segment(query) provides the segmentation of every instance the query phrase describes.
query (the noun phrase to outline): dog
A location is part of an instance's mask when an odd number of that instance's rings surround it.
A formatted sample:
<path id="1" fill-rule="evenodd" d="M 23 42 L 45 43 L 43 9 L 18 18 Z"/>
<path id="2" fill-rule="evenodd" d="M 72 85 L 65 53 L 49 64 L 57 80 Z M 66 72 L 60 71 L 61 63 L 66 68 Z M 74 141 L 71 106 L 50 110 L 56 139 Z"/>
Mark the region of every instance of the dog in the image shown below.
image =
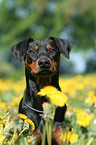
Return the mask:
<path id="1" fill-rule="evenodd" d="M 20 61 L 24 60 L 25 64 L 26 83 L 26 87 L 23 98 L 22 99 L 19 105 L 19 113 L 25 114 L 30 119 L 34 122 L 36 129 L 37 130 L 33 133 L 36 137 L 36 141 L 35 144 L 37 145 L 41 144 L 41 135 L 43 131 L 44 126 L 44 122 L 42 119 L 41 114 L 43 113 L 43 109 L 42 104 L 47 101 L 45 97 L 41 97 L 38 95 L 37 94 L 40 90 L 42 87 L 50 85 L 55 87 L 59 90 L 61 90 L 59 86 L 59 70 L 60 60 L 60 56 L 61 52 L 68 60 L 71 49 L 71 43 L 66 40 L 59 38 L 54 37 L 50 37 L 46 40 L 35 40 L 31 38 L 26 39 L 11 47 L 11 50 L 14 56 L 16 57 L 18 61 Z M 62 123 L 64 120 L 64 116 L 66 109 L 66 105 L 62 107 L 57 107 L 55 114 L 54 123 L 55 125 L 58 121 L 58 123 Z M 58 145 L 59 143 L 58 138 L 57 140 L 56 131 L 55 134 L 52 140 L 52 144 L 54 145 Z"/>

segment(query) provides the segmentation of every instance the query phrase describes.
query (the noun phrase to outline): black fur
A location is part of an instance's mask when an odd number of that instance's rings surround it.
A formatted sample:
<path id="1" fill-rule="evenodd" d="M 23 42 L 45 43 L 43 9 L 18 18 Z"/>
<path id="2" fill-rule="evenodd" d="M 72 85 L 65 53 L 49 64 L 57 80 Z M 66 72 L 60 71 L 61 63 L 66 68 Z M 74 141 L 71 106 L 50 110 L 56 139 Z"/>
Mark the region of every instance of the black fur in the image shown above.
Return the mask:
<path id="1" fill-rule="evenodd" d="M 59 38 L 51 37 L 47 40 L 34 40 L 31 38 L 29 38 L 20 42 L 11 48 L 11 50 L 13 54 L 18 60 L 19 61 L 26 60 L 25 66 L 26 82 L 26 87 L 23 98 L 22 99 L 19 106 L 19 113 L 26 114 L 28 118 L 32 120 L 34 123 L 36 127 L 36 131 L 37 130 L 39 129 L 42 133 L 43 130 L 44 122 L 41 117 L 39 112 L 33 111 L 33 110 L 28 108 L 25 104 L 25 102 L 31 107 L 41 111 L 43 111 L 42 104 L 48 100 L 44 97 L 40 97 L 40 96 L 36 94 L 40 91 L 40 88 L 42 88 L 43 82 L 40 82 L 45 79 L 46 80 L 50 78 L 52 80 L 44 83 L 46 84 L 43 85 L 51 85 L 55 87 L 59 90 L 60 90 L 59 83 L 58 84 L 59 76 L 59 61 L 60 53 L 61 53 L 67 58 L 69 58 L 69 54 L 71 50 L 71 46 L 69 41 Z M 55 116 L 54 123 L 57 122 L 61 123 L 64 119 L 64 115 L 66 110 L 66 105 L 63 107 L 58 107 L 56 110 Z M 35 63 L 35 71 L 33 67 L 33 65 L 34 67 L 33 62 Z M 53 68 L 55 64 L 56 64 L 56 69 L 53 69 Z M 38 49 L 36 51 L 35 47 L 35 45 Z M 38 79 L 40 79 L 39 84 L 38 83 Z M 35 72 L 36 68 L 38 70 Z M 49 45 L 50 46 L 52 47 L 50 49 Z M 54 145 L 57 143 L 53 143 Z M 55 141 L 56 140 L 52 141 L 55 142 Z M 47 49 L 48 46 L 49 48 Z"/>

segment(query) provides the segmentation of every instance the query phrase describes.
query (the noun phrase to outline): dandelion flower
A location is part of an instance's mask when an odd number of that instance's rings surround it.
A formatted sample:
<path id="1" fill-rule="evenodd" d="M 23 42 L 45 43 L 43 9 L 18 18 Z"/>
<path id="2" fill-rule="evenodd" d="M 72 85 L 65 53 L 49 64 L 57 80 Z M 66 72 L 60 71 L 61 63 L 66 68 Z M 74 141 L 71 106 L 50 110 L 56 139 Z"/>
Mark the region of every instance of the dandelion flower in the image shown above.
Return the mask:
<path id="1" fill-rule="evenodd" d="M 91 96 L 90 95 L 87 99 L 86 97 L 85 103 L 89 103 L 93 104 L 93 101 Z"/>
<path id="2" fill-rule="evenodd" d="M 38 92 L 38 95 L 43 96 L 48 96 L 53 93 L 58 91 L 57 90 L 55 87 L 51 86 L 46 86 L 39 91 L 41 92 Z"/>
<path id="3" fill-rule="evenodd" d="M 0 109 L 2 109 L 6 108 L 6 103 L 2 102 L 0 102 Z"/>
<path id="4" fill-rule="evenodd" d="M 35 126 L 32 120 L 28 119 L 27 118 L 27 122 L 31 125 L 32 131 L 35 130 Z"/>
<path id="5" fill-rule="evenodd" d="M 88 93 L 88 97 L 91 97 L 95 95 L 95 92 L 93 91 L 89 91 Z"/>
<path id="6" fill-rule="evenodd" d="M 96 96 L 89 96 L 85 101 L 85 103 L 89 103 L 93 104 L 93 102 L 96 106 Z"/>
<path id="7" fill-rule="evenodd" d="M 74 143 L 78 141 L 78 135 L 73 132 L 69 131 L 67 132 L 62 133 L 62 136 L 61 134 L 60 139 L 64 141 L 64 143 L 67 139 L 68 143 L 70 140 L 70 143 Z"/>
<path id="8" fill-rule="evenodd" d="M 35 126 L 32 120 L 28 119 L 26 115 L 25 114 L 21 114 L 20 112 L 19 116 L 20 118 L 25 120 L 25 122 L 30 124 L 31 125 L 31 129 L 32 131 L 35 130 Z"/>
<path id="9" fill-rule="evenodd" d="M 91 97 L 93 98 L 93 101 L 96 107 L 96 96 Z"/>
<path id="10" fill-rule="evenodd" d="M 65 103 L 66 103 L 68 99 L 66 95 L 62 92 L 57 90 L 58 89 L 52 86 L 47 86 L 40 90 L 39 94 L 38 92 L 38 95 L 43 96 L 47 96 L 49 99 L 50 103 L 55 104 L 53 105 L 58 106 L 63 107 Z"/>
<path id="11" fill-rule="evenodd" d="M 58 106 L 63 107 L 67 101 L 68 100 L 67 96 L 62 92 L 58 91 L 48 96 L 51 103 L 55 105 L 56 106 Z"/>
<path id="12" fill-rule="evenodd" d="M 90 122 L 93 117 L 93 115 L 87 113 L 87 112 L 82 111 L 77 113 L 77 119 L 78 117 L 77 121 L 79 125 L 84 127 L 89 126 Z"/>
<path id="13" fill-rule="evenodd" d="M 78 135 L 74 133 L 72 133 L 70 137 L 70 143 L 72 144 L 78 141 Z"/>
<path id="14" fill-rule="evenodd" d="M 21 114 L 20 112 L 19 116 L 21 119 L 25 119 L 26 121 L 27 117 L 25 114 Z"/>

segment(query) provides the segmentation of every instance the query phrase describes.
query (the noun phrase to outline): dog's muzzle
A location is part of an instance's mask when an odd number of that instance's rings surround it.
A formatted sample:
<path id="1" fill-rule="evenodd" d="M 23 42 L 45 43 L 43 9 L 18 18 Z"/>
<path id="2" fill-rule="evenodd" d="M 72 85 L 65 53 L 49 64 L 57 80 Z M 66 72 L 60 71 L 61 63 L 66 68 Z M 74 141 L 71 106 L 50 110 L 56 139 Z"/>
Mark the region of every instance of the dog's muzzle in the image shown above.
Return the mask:
<path id="1" fill-rule="evenodd" d="M 49 69 L 51 67 L 50 60 L 46 58 L 41 58 L 40 60 L 39 58 L 38 65 L 39 65 L 41 69 Z"/>

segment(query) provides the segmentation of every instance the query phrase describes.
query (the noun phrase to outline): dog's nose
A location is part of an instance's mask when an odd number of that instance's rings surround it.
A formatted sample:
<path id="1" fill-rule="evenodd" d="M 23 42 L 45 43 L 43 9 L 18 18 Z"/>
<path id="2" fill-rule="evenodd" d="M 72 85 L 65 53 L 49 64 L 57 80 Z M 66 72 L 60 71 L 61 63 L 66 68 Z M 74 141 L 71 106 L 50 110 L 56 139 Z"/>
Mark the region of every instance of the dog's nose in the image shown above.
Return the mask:
<path id="1" fill-rule="evenodd" d="M 50 66 L 50 62 L 49 59 L 43 58 L 38 61 L 38 65 L 43 69 L 49 69 L 51 65 Z"/>

